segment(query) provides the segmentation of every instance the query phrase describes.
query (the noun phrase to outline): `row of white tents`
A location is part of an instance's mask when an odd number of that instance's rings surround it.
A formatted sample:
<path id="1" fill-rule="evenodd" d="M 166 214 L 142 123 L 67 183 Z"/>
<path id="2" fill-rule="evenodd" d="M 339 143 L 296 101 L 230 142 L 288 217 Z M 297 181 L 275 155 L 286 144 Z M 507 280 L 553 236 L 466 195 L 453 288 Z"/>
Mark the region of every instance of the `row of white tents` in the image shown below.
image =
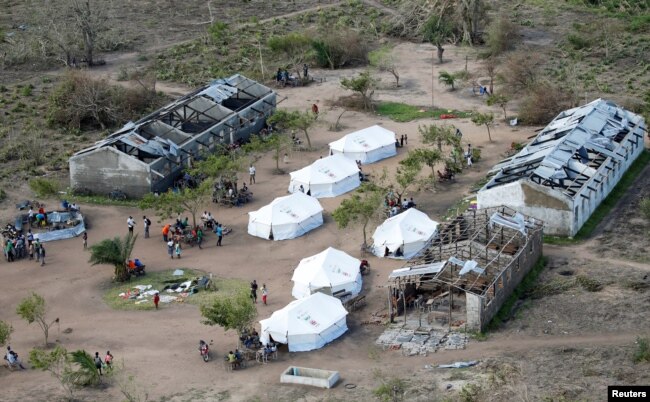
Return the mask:
<path id="1" fill-rule="evenodd" d="M 301 260 L 292 277 L 294 283 L 292 294 L 296 300 L 274 313 L 268 318 L 260 321 L 262 342 L 267 343 L 271 340 L 288 344 L 289 351 L 305 351 L 317 349 L 334 340 L 347 331 L 346 317 L 348 313 L 340 299 L 331 295 L 343 292 L 352 298 L 361 292 L 362 280 L 360 269 L 361 261 L 348 255 L 344 252 L 330 247 L 322 252 Z"/>
<path id="2" fill-rule="evenodd" d="M 279 197 L 269 204 L 256 211 L 249 212 L 248 234 L 266 239 L 281 240 L 298 237 L 323 224 L 322 208 L 317 198 L 338 196 L 352 190 L 361 184 L 357 160 L 363 164 L 372 163 L 396 154 L 395 133 L 378 126 L 374 126 L 350 134 L 330 144 L 330 156 L 316 161 L 312 164 L 290 174 L 289 196 Z M 301 260 L 292 277 L 293 284 L 292 294 L 295 300 L 266 319 L 260 321 L 261 328 L 260 337 L 263 344 L 272 341 L 288 344 L 289 351 L 305 351 L 317 349 L 336 339 L 347 331 L 347 312 L 341 300 L 331 295 L 345 294 L 349 298 L 358 295 L 362 289 L 361 261 L 331 247 L 318 254 Z M 390 218 L 377 228 L 373 236 L 373 252 L 382 258 L 388 249 L 390 257 L 408 258 L 416 254 L 432 239 L 436 232 L 437 223 L 431 220 L 423 213 L 412 208 L 400 214 Z"/>

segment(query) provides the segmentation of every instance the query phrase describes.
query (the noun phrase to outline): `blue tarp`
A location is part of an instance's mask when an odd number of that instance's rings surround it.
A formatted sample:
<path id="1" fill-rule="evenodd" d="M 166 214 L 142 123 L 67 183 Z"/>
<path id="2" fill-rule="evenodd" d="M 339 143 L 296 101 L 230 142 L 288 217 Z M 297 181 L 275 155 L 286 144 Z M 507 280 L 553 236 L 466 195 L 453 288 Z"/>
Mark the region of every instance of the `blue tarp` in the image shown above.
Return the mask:
<path id="1" fill-rule="evenodd" d="M 47 213 L 47 220 L 50 224 L 55 223 L 64 223 L 73 220 L 79 220 L 78 224 L 74 226 L 61 229 L 38 233 L 35 233 L 35 237 L 39 239 L 40 242 L 45 242 L 66 239 L 78 236 L 82 234 L 86 230 L 82 214 L 78 212 L 59 212 L 55 211 Z"/>

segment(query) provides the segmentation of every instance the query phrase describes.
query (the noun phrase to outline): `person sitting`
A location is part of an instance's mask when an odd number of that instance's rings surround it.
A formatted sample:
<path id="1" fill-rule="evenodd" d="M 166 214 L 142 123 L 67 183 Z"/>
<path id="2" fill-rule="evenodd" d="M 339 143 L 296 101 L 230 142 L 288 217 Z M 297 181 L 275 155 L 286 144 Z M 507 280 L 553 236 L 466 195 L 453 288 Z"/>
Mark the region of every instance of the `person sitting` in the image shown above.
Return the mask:
<path id="1" fill-rule="evenodd" d="M 136 268 L 143 267 L 144 267 L 144 263 L 143 265 L 140 260 L 137 257 L 134 261 L 134 264 Z"/>
<path id="2" fill-rule="evenodd" d="M 134 261 L 132 260 L 128 260 L 127 265 L 129 269 L 129 271 L 131 271 L 135 270 L 136 266 Z"/>
<path id="3" fill-rule="evenodd" d="M 238 361 L 242 361 L 243 359 L 243 357 L 241 353 L 238 349 L 236 349 L 234 355 L 235 353 L 236 360 Z"/>
<path id="4" fill-rule="evenodd" d="M 189 225 L 189 219 L 187 216 L 181 224 L 181 228 L 184 229 L 188 227 Z"/>
<path id="5" fill-rule="evenodd" d="M 70 205 L 67 200 L 64 199 L 61 204 L 62 205 L 62 209 L 68 211 L 69 211 Z"/>
<path id="6" fill-rule="evenodd" d="M 398 214 L 398 210 L 397 206 L 393 206 L 390 210 L 390 216 L 392 217 L 397 215 Z"/>
<path id="7" fill-rule="evenodd" d="M 404 255 L 402 249 L 402 247 L 399 247 L 395 252 L 395 257 L 403 257 Z"/>
<path id="8" fill-rule="evenodd" d="M 77 207 L 76 203 L 72 203 L 69 207 L 70 211 L 77 212 L 80 210 L 78 206 Z"/>
<path id="9" fill-rule="evenodd" d="M 409 208 L 409 203 L 407 199 L 405 198 L 403 198 L 402 203 L 402 209 L 404 209 L 404 210 Z"/>
<path id="10" fill-rule="evenodd" d="M 390 251 L 388 247 L 386 245 L 384 252 L 384 257 L 388 257 L 390 255 Z"/>
<path id="11" fill-rule="evenodd" d="M 19 360 L 18 355 L 15 351 L 11 350 L 11 346 L 7 346 L 7 352 L 4 358 L 8 363 L 10 367 L 15 367 L 17 366 L 24 370 L 25 370 L 25 367 L 23 366 L 21 361 Z"/>

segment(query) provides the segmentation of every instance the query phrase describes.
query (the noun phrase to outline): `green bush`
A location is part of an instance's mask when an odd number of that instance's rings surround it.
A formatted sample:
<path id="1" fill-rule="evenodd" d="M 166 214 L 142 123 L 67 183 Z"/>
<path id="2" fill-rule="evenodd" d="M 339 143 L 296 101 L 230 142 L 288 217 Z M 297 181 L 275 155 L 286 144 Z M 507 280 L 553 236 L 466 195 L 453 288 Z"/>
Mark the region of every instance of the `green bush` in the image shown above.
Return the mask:
<path id="1" fill-rule="evenodd" d="M 644 197 L 640 202 L 640 209 L 643 215 L 646 219 L 650 220 L 650 198 L 648 197 Z"/>
<path id="2" fill-rule="evenodd" d="M 518 27 L 505 17 L 503 17 L 492 23 L 488 28 L 486 43 L 489 49 L 490 55 L 495 56 L 513 48 L 519 36 Z"/>
<path id="3" fill-rule="evenodd" d="M 567 36 L 567 40 L 573 49 L 577 50 L 584 49 L 591 47 L 591 42 L 586 38 L 578 34 L 570 34 Z"/>
<path id="4" fill-rule="evenodd" d="M 31 96 L 32 92 L 33 88 L 34 89 L 33 85 L 29 84 L 21 88 L 21 95 L 26 96 L 24 97 Z"/>
<path id="5" fill-rule="evenodd" d="M 29 181 L 29 186 L 31 190 L 35 192 L 38 197 L 46 197 L 53 196 L 57 194 L 59 189 L 59 186 L 57 182 L 53 180 L 45 178 L 35 178 Z"/>
<path id="6" fill-rule="evenodd" d="M 528 93 L 521 104 L 518 116 L 522 123 L 532 125 L 547 124 L 562 111 L 571 107 L 571 94 L 567 90 L 560 87 L 549 84 L 540 84 L 534 86 Z"/>
<path id="7" fill-rule="evenodd" d="M 477 148 L 473 148 L 472 151 L 472 161 L 474 162 L 478 162 L 481 158 L 481 150 Z"/>
<path id="8" fill-rule="evenodd" d="M 638 337 L 636 341 L 637 347 L 636 351 L 635 351 L 633 359 L 635 363 L 650 362 L 650 339 L 646 337 Z"/>

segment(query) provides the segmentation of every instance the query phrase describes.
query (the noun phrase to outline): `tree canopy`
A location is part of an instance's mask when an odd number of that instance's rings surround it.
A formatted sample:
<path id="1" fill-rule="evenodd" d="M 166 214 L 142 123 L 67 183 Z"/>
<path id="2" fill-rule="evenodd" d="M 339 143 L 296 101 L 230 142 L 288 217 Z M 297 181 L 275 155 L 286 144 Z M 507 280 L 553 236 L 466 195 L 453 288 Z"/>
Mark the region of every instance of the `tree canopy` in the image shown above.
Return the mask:
<path id="1" fill-rule="evenodd" d="M 494 121 L 494 115 L 491 113 L 484 113 L 474 112 L 471 118 L 471 121 L 478 126 L 483 125 L 487 128 L 488 135 L 490 143 L 492 140 L 490 130 L 490 126 Z"/>
<path id="2" fill-rule="evenodd" d="M 48 324 L 46 317 L 46 304 L 44 298 L 33 291 L 31 295 L 21 300 L 16 309 L 16 314 L 25 320 L 29 324 L 36 322 L 37 324 L 43 331 L 45 340 L 45 346 L 48 346 L 49 327 L 59 320 L 58 318 Z"/>
<path id="3" fill-rule="evenodd" d="M 372 99 L 378 80 L 371 75 L 370 71 L 365 71 L 353 78 L 343 78 L 340 85 L 344 88 L 360 94 L 362 98 L 364 109 L 368 110 L 372 109 Z"/>
<path id="4" fill-rule="evenodd" d="M 370 65 L 376 68 L 377 70 L 391 73 L 395 79 L 395 86 L 399 88 L 399 73 L 397 69 L 397 64 L 395 58 L 392 54 L 392 47 L 384 46 L 380 48 L 369 53 L 368 57 Z"/>
<path id="5" fill-rule="evenodd" d="M 171 189 L 157 196 L 152 193 L 147 194 L 139 203 L 140 209 L 154 209 L 157 215 L 164 219 L 175 217 L 187 211 L 192 217 L 192 225 L 196 227 L 197 223 L 196 215 L 200 212 L 200 208 L 209 200 L 212 194 L 213 186 L 211 180 L 203 180 L 196 188 L 184 187 L 175 192 Z"/>
<path id="6" fill-rule="evenodd" d="M 277 126 L 281 130 L 294 130 L 292 129 L 300 130 L 304 134 L 310 149 L 312 147 L 308 131 L 313 126 L 316 121 L 317 115 L 316 115 L 310 111 L 291 111 L 284 109 L 278 109 L 268 120 L 268 122 Z"/>
<path id="7" fill-rule="evenodd" d="M 114 266 L 114 277 L 116 281 L 121 282 L 128 280 L 130 275 L 126 263 L 130 258 L 137 236 L 130 233 L 123 238 L 117 237 L 110 239 L 105 239 L 98 243 L 94 244 L 90 247 L 91 255 L 89 262 L 93 265 L 105 264 Z"/>
<path id="8" fill-rule="evenodd" d="M 209 304 L 201 305 L 200 310 L 204 319 L 202 323 L 212 326 L 216 325 L 223 327 L 226 331 L 234 329 L 240 334 L 246 329 L 250 327 L 257 314 L 256 308 L 249 294 L 246 290 L 242 289 L 233 295 L 224 295 L 217 297 Z"/>
<path id="9" fill-rule="evenodd" d="M 291 32 L 287 34 L 279 36 L 273 36 L 267 40 L 267 44 L 273 53 L 284 55 L 295 69 L 298 77 L 301 77 L 301 66 L 312 54 L 312 40 L 307 36 L 298 32 Z"/>
<path id="10" fill-rule="evenodd" d="M 363 183 L 351 197 L 342 201 L 339 207 L 333 212 L 332 217 L 336 221 L 339 228 L 345 228 L 352 223 L 361 223 L 363 232 L 363 245 L 367 247 L 367 234 L 366 232 L 367 226 L 373 217 L 377 216 L 383 200 L 381 188 L 371 183 Z"/>

